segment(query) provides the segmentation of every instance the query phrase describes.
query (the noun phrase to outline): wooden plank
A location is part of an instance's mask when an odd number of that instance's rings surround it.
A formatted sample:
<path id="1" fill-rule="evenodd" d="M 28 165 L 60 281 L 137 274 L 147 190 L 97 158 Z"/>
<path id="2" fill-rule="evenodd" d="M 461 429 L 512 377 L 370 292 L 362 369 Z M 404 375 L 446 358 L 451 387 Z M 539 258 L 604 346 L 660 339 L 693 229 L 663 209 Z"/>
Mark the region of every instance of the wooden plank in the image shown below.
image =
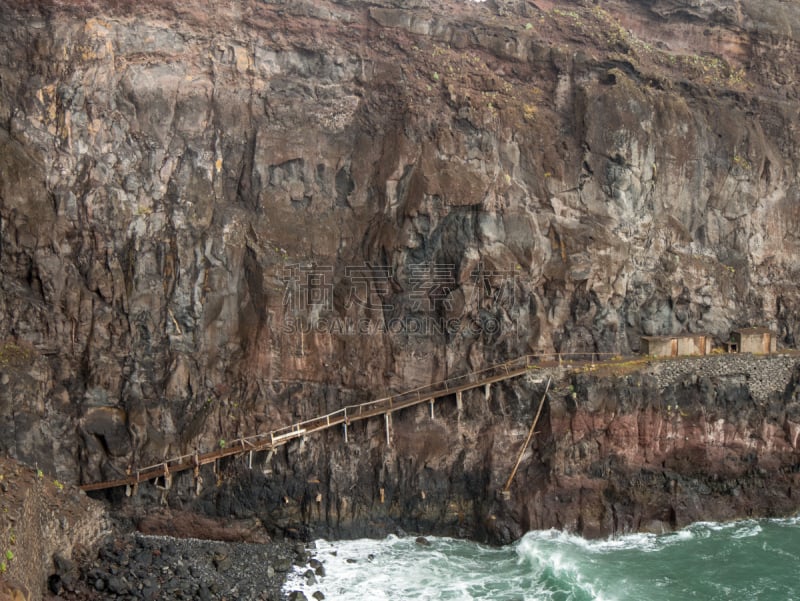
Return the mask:
<path id="1" fill-rule="evenodd" d="M 532 356 L 526 356 L 491 368 L 446 380 L 397 395 L 342 409 L 320 417 L 302 421 L 285 428 L 281 428 L 262 435 L 260 440 L 252 441 L 253 437 L 239 439 L 229 447 L 201 454 L 185 455 L 139 471 L 134 475 L 109 481 L 80 485 L 84 491 L 94 491 L 141 483 L 164 475 L 166 470 L 172 474 L 212 463 L 226 457 L 238 456 L 248 452 L 268 449 L 272 450 L 297 438 L 344 424 L 347 440 L 347 425 L 355 421 L 361 421 L 428 402 L 432 408 L 435 401 L 441 398 L 477 388 L 481 386 L 514 378 L 530 372 L 529 366 Z M 450 386 L 460 380 L 466 380 L 463 384 Z M 354 415 L 352 409 L 357 409 L 358 413 Z"/>

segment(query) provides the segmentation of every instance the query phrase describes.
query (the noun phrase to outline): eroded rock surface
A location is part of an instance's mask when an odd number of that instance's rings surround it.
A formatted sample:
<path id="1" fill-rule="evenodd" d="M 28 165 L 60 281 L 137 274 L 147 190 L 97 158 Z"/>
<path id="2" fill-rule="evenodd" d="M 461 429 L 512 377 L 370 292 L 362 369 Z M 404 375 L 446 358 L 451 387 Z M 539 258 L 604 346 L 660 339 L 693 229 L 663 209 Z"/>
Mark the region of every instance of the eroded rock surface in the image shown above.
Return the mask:
<path id="1" fill-rule="evenodd" d="M 259 520 L 284 536 L 338 538 L 423 532 L 508 543 L 531 529 L 561 528 L 592 537 L 641 531 L 666 532 L 700 520 L 792 515 L 797 510 L 800 370 L 797 357 L 720 356 L 706 359 L 701 371 L 693 359 L 635 365 L 556 371 L 531 447 L 526 450 L 507 496 L 503 492 L 547 384 L 539 377 L 492 385 L 488 398 L 482 388 L 464 394 L 461 412 L 452 399 L 437 401 L 433 420 L 427 405 L 394 413 L 388 445 L 382 419 L 352 425 L 346 443 L 339 429 L 294 442 L 275 455 L 257 453 L 250 469 L 245 458 L 224 464 L 215 483 L 196 496 L 192 476 L 177 477 L 169 494 L 146 486 L 139 491 L 140 499 L 163 500 L 212 514 Z M 203 472 L 205 483 L 215 482 L 210 467 Z"/>
<path id="2" fill-rule="evenodd" d="M 314 415 L 387 390 L 403 390 L 533 351 L 628 353 L 638 350 L 639 335 L 702 329 L 722 343 L 734 325 L 768 325 L 791 347 L 799 331 L 798 80 L 800 15 L 795 4 L 777 1 L 686 1 L 534 2 L 255 1 L 111 3 L 87 0 L 0 1 L 0 423 L 0 449 L 76 483 L 115 478 L 131 468 Z M 575 525 L 574 519 L 528 508 L 514 514 L 521 525 Z M 424 480 L 424 460 L 414 458 L 408 468 Z M 367 462 L 379 483 L 380 453 Z M 609 517 L 598 517 L 583 529 L 607 527 Z M 408 443 L 412 458 L 433 451 Z M 532 395 L 515 392 L 527 412 Z"/>
<path id="3" fill-rule="evenodd" d="M 34 470 L 8 458 L 0 457 L 0 560 L 0 599 L 36 601 L 42 599 L 42 595 L 47 589 L 48 578 L 61 568 L 65 576 L 69 565 L 74 569 L 74 560 L 81 558 L 111 532 L 111 520 L 103 504 L 90 498 L 73 486 L 64 484 L 39 470 Z"/>

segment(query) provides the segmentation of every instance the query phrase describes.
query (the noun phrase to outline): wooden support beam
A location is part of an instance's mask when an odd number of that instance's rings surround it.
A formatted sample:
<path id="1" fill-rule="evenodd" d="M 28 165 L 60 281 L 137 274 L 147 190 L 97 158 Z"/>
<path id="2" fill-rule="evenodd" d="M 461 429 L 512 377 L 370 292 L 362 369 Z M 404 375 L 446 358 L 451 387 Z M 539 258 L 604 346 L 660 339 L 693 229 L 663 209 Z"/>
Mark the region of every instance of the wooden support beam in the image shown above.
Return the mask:
<path id="1" fill-rule="evenodd" d="M 164 462 L 164 486 L 165 490 L 170 490 L 172 485 L 172 476 L 170 472 L 168 462 Z"/>
<path id="2" fill-rule="evenodd" d="M 506 483 L 501 492 L 504 498 L 508 499 L 510 487 L 519 467 L 526 449 L 532 437 L 539 418 L 541 414 L 546 397 L 551 383 L 551 379 L 548 380 L 545 391 L 541 398 L 539 406 L 526 439 L 520 450 L 517 460 Z"/>
<path id="3" fill-rule="evenodd" d="M 136 494 L 136 483 L 156 479 L 168 489 L 174 474 L 200 466 L 212 463 L 219 484 L 222 479 L 219 460 L 224 457 L 242 456 L 249 451 L 247 460 L 248 468 L 252 468 L 252 451 L 273 450 L 295 439 L 343 423 L 345 443 L 349 443 L 349 427 L 352 420 L 363 420 L 384 415 L 387 445 L 392 445 L 391 413 L 425 402 L 429 402 L 431 419 L 435 419 L 435 400 L 455 393 L 460 416 L 463 409 L 463 392 L 484 386 L 487 400 L 489 400 L 491 384 L 527 373 L 529 359 L 525 356 L 525 365 L 521 367 L 520 359 L 501 364 L 464 376 L 454 377 L 400 394 L 388 396 L 322 415 L 315 419 L 300 421 L 285 427 L 246 438 L 238 437 L 225 447 L 202 453 L 195 451 L 193 455 L 183 455 L 143 469 L 134 476 L 129 473 L 125 478 L 81 485 L 84 491 L 97 490 L 125 486 L 127 494 Z"/>

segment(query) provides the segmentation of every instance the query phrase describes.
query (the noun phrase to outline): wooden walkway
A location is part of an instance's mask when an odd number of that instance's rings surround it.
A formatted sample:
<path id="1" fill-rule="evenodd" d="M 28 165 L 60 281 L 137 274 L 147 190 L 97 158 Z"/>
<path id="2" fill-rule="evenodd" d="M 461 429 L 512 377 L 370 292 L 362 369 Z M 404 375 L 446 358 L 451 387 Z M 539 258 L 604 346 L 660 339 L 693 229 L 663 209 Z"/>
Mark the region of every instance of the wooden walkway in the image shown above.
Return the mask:
<path id="1" fill-rule="evenodd" d="M 463 392 L 521 376 L 539 369 L 558 366 L 562 361 L 593 361 L 600 358 L 598 354 L 583 354 L 562 357 L 554 355 L 527 355 L 505 363 L 460 376 L 361 404 L 348 406 L 327 414 L 264 433 L 240 438 L 226 443 L 224 447 L 208 452 L 182 455 L 133 471 L 120 479 L 81 485 L 83 491 L 94 491 L 132 485 L 162 477 L 167 481 L 176 473 L 189 470 L 198 470 L 200 466 L 215 462 L 223 458 L 250 454 L 248 463 L 252 464 L 252 452 L 273 450 L 295 439 L 342 425 L 346 443 L 348 426 L 355 422 L 385 415 L 387 427 L 387 440 L 389 435 L 389 417 L 393 412 L 425 403 L 430 403 L 432 416 L 435 400 L 455 394 L 460 408 L 461 396 Z"/>

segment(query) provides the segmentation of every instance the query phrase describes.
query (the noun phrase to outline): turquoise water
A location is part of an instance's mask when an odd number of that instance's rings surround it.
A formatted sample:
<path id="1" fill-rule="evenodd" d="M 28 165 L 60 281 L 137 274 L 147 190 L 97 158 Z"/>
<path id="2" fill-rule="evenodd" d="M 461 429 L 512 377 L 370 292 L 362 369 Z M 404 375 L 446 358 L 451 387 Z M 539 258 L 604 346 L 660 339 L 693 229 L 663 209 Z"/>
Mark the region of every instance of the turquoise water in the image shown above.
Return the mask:
<path id="1" fill-rule="evenodd" d="M 324 563 L 326 574 L 313 584 L 306 584 L 300 571 L 291 575 L 285 590 L 303 590 L 310 600 L 313 593 L 320 590 L 327 600 L 351 601 L 382 600 L 402 601 L 453 600 L 530 601 L 617 601 L 740 600 L 779 601 L 800 600 L 800 518 L 780 520 L 746 521 L 728 524 L 698 523 L 678 532 L 661 535 L 639 534 L 598 541 L 589 541 L 557 531 L 530 532 L 515 544 L 499 549 L 448 538 L 429 538 L 431 546 L 419 546 L 413 538 L 389 537 L 383 540 L 317 541 L 316 557 Z"/>

